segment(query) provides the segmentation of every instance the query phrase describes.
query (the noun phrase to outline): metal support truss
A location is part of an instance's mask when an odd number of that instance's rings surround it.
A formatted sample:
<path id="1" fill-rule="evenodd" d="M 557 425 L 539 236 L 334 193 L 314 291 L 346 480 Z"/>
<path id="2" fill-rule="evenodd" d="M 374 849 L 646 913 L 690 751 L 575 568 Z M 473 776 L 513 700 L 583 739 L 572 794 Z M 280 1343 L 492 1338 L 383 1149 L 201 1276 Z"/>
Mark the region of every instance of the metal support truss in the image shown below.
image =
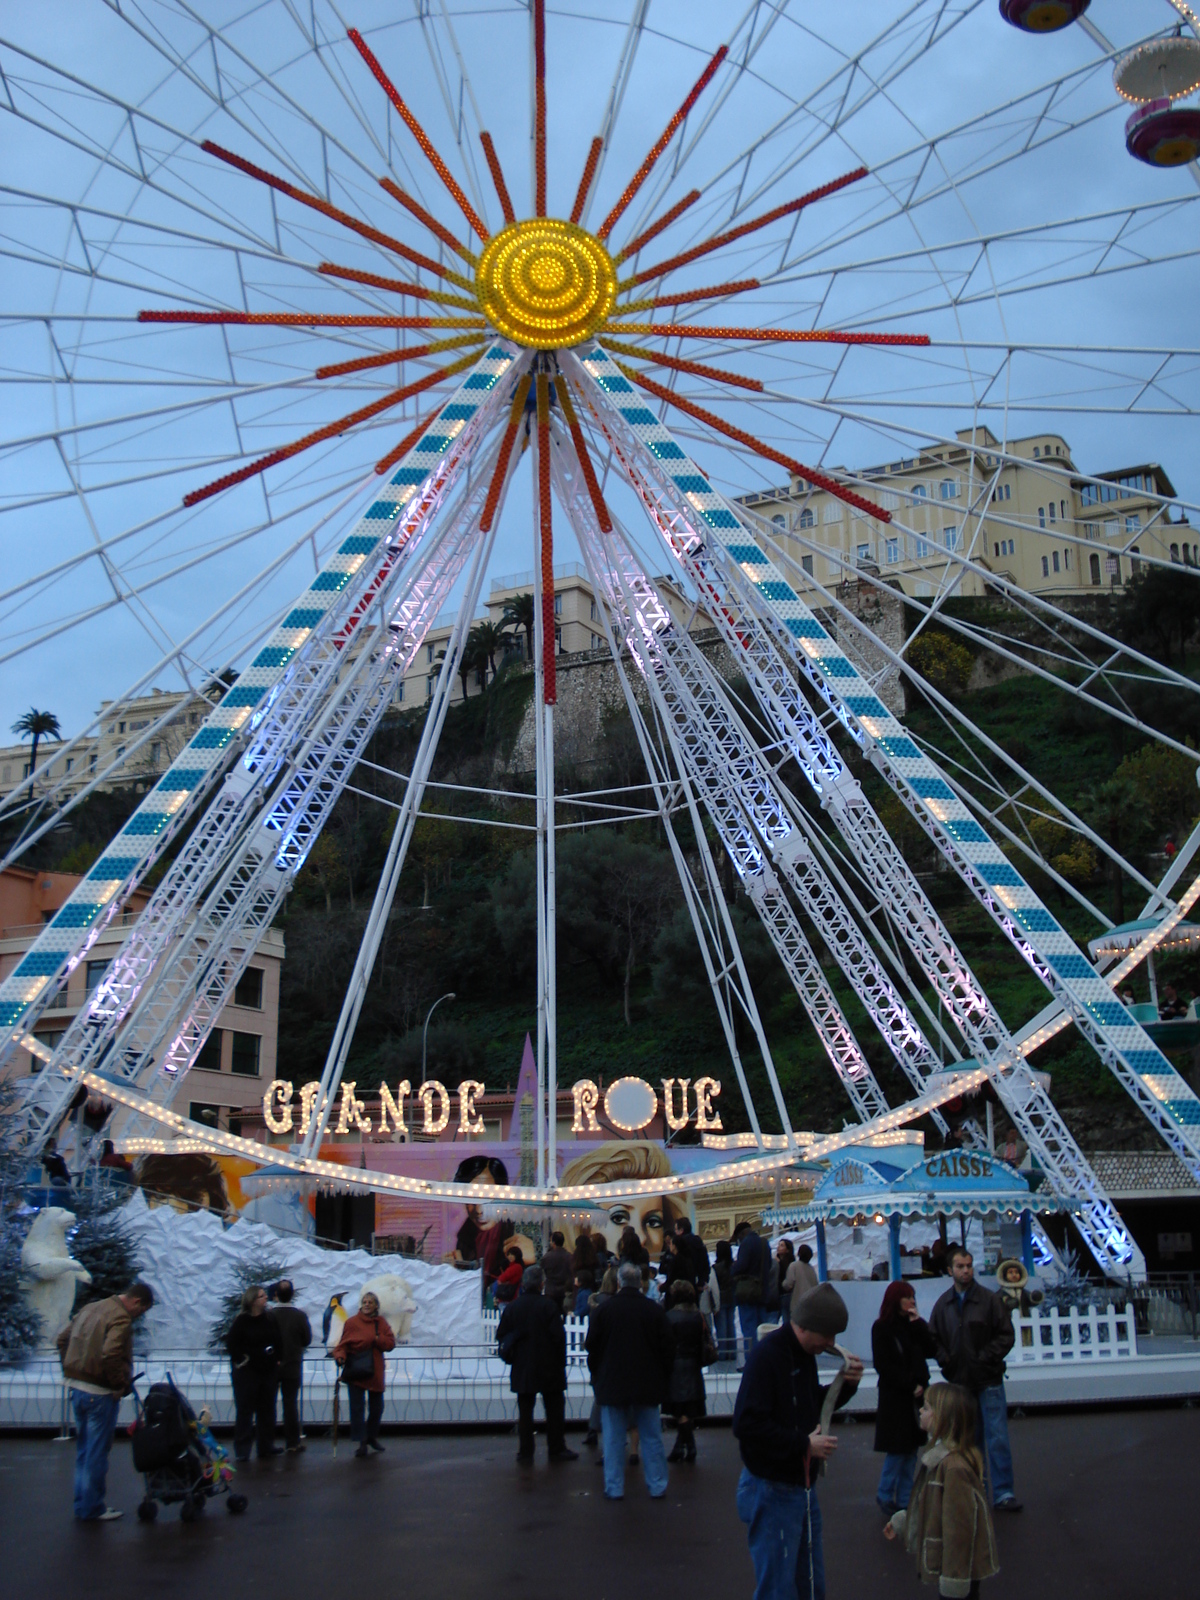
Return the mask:
<path id="1" fill-rule="evenodd" d="M 583 384 L 600 429 L 671 552 L 698 585 L 701 598 L 755 688 L 768 720 L 791 749 L 851 846 L 897 925 L 917 935 L 909 947 L 989 1076 L 1012 1119 L 1057 1192 L 1085 1200 L 1079 1228 L 1105 1270 L 1143 1270 L 1138 1249 L 1046 1093 L 1016 1051 L 1009 1034 L 952 941 L 797 686 L 796 666 L 804 673 L 809 657 L 795 648 L 791 632 L 744 575 L 741 562 L 768 565 L 734 514 L 660 423 L 632 398 L 632 388 L 598 346 L 580 362 L 564 357 Z M 838 671 L 854 679 L 860 702 L 887 713 L 839 651 Z M 790 597 L 788 610 L 806 611 L 772 568 L 769 581 Z M 831 692 L 830 700 L 847 725 L 854 711 Z M 819 623 L 805 615 L 800 628 L 827 638 Z"/>
<path id="2" fill-rule="evenodd" d="M 342 661 L 343 678 L 320 697 L 314 689 L 309 709 L 310 727 L 269 798 L 262 802 L 224 858 L 214 857 L 199 906 L 193 903 L 185 924 L 142 972 L 136 1000 L 114 1051 L 113 1042 L 120 1019 L 97 1008 L 103 991 L 75 1021 L 35 1089 L 29 1111 L 44 1128 L 62 1108 L 78 1073 L 101 1065 L 108 1076 L 137 1084 L 163 1073 L 154 1093 L 169 1097 L 193 1061 L 286 893 L 424 638 L 446 601 L 474 546 L 474 529 L 486 497 L 491 451 L 466 486 L 454 511 L 425 554 L 397 571 L 373 602 L 380 618 L 374 627 L 365 626 L 356 657 Z"/>
<path id="3" fill-rule="evenodd" d="M 137 948 L 157 961 L 196 902 L 200 885 L 253 810 L 311 720 L 313 698 L 332 686 L 344 661 L 347 644 L 410 546 L 415 546 L 474 454 L 504 401 L 498 381 L 513 363 L 507 349 L 496 344 L 487 352 L 385 486 L 359 523 L 181 753 L 0 988 L 0 1065 L 44 1008 L 64 972 L 73 969 L 130 892 L 168 848 L 245 745 L 250 747 L 156 894 Z M 117 970 L 106 984 L 104 1004 L 126 1011 L 138 988 L 119 987 Z"/>

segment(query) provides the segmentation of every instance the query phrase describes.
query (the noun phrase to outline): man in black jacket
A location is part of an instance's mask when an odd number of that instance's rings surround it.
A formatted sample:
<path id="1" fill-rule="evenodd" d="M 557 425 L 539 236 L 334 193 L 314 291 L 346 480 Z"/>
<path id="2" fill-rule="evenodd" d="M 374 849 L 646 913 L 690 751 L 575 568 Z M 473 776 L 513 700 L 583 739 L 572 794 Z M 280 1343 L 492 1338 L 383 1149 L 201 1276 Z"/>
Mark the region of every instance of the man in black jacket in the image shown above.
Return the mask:
<path id="1" fill-rule="evenodd" d="M 283 1278 L 275 1287 L 276 1304 L 273 1314 L 280 1333 L 280 1358 L 279 1379 L 286 1449 L 290 1453 L 301 1453 L 306 1449 L 301 1437 L 300 1397 L 302 1388 L 303 1352 L 312 1342 L 311 1325 L 306 1314 L 292 1303 L 294 1291 L 292 1281 Z"/>
<path id="2" fill-rule="evenodd" d="M 710 1262 L 707 1248 L 700 1236 L 693 1231 L 690 1220 L 686 1217 L 679 1217 L 675 1224 L 676 1247 L 678 1254 L 687 1264 L 687 1275 L 692 1283 L 698 1298 L 707 1286 L 710 1272 Z"/>
<path id="3" fill-rule="evenodd" d="M 937 1360 L 947 1380 L 968 1389 L 975 1397 L 977 1409 L 977 1434 L 986 1454 L 993 1507 L 1009 1513 L 1023 1509 L 1015 1494 L 1015 1481 L 1007 1424 L 1007 1405 L 1004 1387 L 1005 1357 L 1016 1341 L 1010 1315 L 1003 1298 L 974 1282 L 972 1255 L 962 1246 L 953 1248 L 948 1255 L 953 1284 L 936 1302 L 928 1322 L 937 1346 Z"/>
<path id="4" fill-rule="evenodd" d="M 816 1356 L 831 1349 L 849 1321 L 846 1306 L 831 1284 L 824 1283 L 802 1296 L 792 1314 L 792 1320 L 751 1347 L 735 1405 L 733 1431 L 739 1442 L 744 1466 L 737 1489 L 738 1515 L 749 1527 L 749 1546 L 756 1577 L 755 1600 L 824 1600 L 825 1591 L 820 1511 L 814 1486 L 821 1464 L 836 1450 L 837 1439 L 818 1430 L 826 1390 L 819 1385 Z M 853 1356 L 847 1361 L 841 1399 L 851 1399 L 863 1372 L 862 1362 Z"/>
<path id="5" fill-rule="evenodd" d="M 545 1277 L 545 1297 L 556 1306 L 561 1316 L 565 1314 L 565 1300 L 573 1281 L 574 1273 L 572 1257 L 565 1249 L 564 1235 L 557 1230 L 551 1237 L 551 1249 L 545 1253 L 540 1263 Z"/>
<path id="6" fill-rule="evenodd" d="M 496 1332 L 500 1357 L 511 1365 L 510 1386 L 518 1401 L 519 1464 L 531 1464 L 534 1458 L 534 1416 L 537 1394 L 541 1393 L 545 1410 L 549 1458 L 553 1463 L 579 1459 L 565 1444 L 566 1339 L 563 1320 L 557 1306 L 543 1295 L 545 1276 L 541 1267 L 535 1264 L 525 1269 L 518 1296 L 504 1309 Z"/>
<path id="7" fill-rule="evenodd" d="M 662 1442 L 660 1406 L 667 1397 L 669 1376 L 674 1359 L 674 1342 L 662 1307 L 641 1296 L 641 1268 L 627 1261 L 618 1270 L 619 1292 L 595 1311 L 590 1320 L 586 1345 L 595 1394 L 601 1407 L 604 1459 L 604 1492 L 607 1499 L 623 1499 L 627 1430 L 638 1429 L 648 1491 L 653 1499 L 665 1496 L 668 1474 Z"/>
<path id="8" fill-rule="evenodd" d="M 764 1305 L 770 1268 L 770 1253 L 768 1247 L 749 1222 L 742 1222 L 734 1229 L 733 1242 L 737 1249 L 733 1270 L 734 1296 L 744 1347 L 747 1354 L 755 1345 L 758 1327 L 765 1317 Z"/>

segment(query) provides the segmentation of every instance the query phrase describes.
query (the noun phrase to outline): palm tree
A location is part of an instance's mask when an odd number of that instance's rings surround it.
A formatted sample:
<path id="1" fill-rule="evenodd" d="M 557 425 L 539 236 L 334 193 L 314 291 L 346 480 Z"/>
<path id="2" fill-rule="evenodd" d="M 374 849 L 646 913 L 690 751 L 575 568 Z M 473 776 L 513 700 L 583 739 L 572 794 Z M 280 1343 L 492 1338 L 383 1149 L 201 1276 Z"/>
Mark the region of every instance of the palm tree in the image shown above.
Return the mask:
<path id="1" fill-rule="evenodd" d="M 494 679 L 496 675 L 496 653 L 503 649 L 508 639 L 507 631 L 501 626 L 486 620 L 478 623 L 472 628 L 470 637 L 474 640 L 476 653 L 480 663 L 486 662 Z"/>
<path id="2" fill-rule="evenodd" d="M 22 738 L 28 737 L 32 739 L 30 769 L 30 776 L 36 772 L 36 761 L 39 743 L 44 738 L 61 739 L 60 723 L 54 713 L 31 708 L 13 724 L 12 731 Z"/>
<path id="3" fill-rule="evenodd" d="M 513 597 L 504 607 L 501 620 L 502 626 L 516 633 L 524 630 L 527 637 L 527 659 L 532 660 L 535 621 L 534 598 L 533 593 L 525 593 Z"/>

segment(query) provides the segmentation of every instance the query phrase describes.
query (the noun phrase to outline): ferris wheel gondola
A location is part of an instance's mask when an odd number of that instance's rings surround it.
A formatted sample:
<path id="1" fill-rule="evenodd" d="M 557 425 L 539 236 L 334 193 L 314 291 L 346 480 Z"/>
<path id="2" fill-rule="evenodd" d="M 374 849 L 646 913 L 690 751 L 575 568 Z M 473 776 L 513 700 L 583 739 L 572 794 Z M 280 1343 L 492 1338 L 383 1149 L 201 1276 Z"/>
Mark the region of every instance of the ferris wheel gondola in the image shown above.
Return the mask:
<path id="1" fill-rule="evenodd" d="M 1078 20 L 1088 9 L 1091 0 L 1000 0 L 999 9 L 1004 20 L 1014 27 L 1028 33 L 1047 33 L 1060 31 Z"/>

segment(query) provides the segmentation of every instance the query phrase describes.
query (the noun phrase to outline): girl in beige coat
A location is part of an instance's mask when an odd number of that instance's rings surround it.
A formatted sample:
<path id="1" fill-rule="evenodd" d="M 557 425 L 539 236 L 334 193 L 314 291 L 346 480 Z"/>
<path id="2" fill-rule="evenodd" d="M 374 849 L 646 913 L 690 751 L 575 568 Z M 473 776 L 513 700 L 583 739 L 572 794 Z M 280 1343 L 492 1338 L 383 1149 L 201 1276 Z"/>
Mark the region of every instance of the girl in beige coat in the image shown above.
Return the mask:
<path id="1" fill-rule="evenodd" d="M 926 1583 L 937 1583 L 939 1595 L 949 1600 L 976 1600 L 980 1581 L 998 1573 L 994 1531 L 982 1480 L 982 1461 L 975 1443 L 975 1403 L 968 1390 L 945 1383 L 929 1386 L 918 1419 L 930 1442 L 921 1457 L 908 1509 L 897 1512 L 883 1529 L 889 1540 L 903 1536 L 907 1550 L 917 1558 L 919 1577 Z"/>

